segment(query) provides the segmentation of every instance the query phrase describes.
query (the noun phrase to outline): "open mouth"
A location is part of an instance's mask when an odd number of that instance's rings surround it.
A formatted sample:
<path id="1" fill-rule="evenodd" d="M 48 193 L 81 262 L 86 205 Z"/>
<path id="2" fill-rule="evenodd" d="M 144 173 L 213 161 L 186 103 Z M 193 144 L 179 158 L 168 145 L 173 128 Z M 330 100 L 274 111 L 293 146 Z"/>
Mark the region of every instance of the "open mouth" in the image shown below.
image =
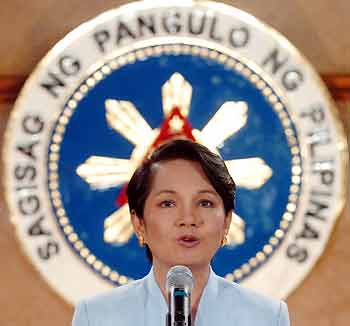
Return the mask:
<path id="1" fill-rule="evenodd" d="M 182 246 L 189 248 L 193 247 L 199 244 L 200 242 L 199 238 L 196 237 L 191 235 L 187 235 L 177 238 L 178 245 L 179 243 Z"/>

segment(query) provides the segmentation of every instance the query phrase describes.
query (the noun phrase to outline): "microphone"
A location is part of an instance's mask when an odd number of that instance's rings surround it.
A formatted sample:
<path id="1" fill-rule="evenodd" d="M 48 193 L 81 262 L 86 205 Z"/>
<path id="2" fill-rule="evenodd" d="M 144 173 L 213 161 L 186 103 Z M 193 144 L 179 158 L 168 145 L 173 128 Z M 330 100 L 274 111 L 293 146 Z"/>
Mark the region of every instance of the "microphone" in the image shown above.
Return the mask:
<path id="1" fill-rule="evenodd" d="M 191 292 L 194 286 L 194 282 L 191 270 L 187 266 L 178 265 L 174 266 L 168 271 L 166 279 L 166 290 L 168 295 L 168 299 L 169 305 L 168 312 L 166 318 L 166 326 L 191 326 Z"/>

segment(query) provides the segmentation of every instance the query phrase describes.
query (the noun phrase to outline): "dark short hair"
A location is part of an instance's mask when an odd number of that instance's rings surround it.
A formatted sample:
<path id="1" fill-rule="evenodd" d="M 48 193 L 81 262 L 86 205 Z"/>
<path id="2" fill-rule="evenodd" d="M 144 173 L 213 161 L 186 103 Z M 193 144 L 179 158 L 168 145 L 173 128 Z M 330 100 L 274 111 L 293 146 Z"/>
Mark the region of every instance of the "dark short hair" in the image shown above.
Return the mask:
<path id="1" fill-rule="evenodd" d="M 204 173 L 212 185 L 223 201 L 224 209 L 226 214 L 235 208 L 235 194 L 236 186 L 224 162 L 220 156 L 212 152 L 204 146 L 189 140 L 178 139 L 166 143 L 161 146 L 152 153 L 134 173 L 129 183 L 126 191 L 127 195 L 130 212 L 135 212 L 138 218 L 142 219 L 144 214 L 144 208 L 146 200 L 151 190 L 152 185 L 153 167 L 155 163 L 177 159 L 182 159 L 199 163 Z M 148 257 L 152 262 L 152 255 L 147 245 L 146 248 Z"/>

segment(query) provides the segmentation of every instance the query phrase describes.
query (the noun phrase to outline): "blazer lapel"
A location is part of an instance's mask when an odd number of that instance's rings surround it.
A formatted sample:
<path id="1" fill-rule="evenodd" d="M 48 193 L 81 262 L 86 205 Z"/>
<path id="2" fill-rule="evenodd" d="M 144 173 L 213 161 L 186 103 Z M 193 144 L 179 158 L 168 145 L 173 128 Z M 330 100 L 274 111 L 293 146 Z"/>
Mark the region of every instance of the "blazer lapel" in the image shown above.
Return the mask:
<path id="1" fill-rule="evenodd" d="M 206 287 L 204 288 L 202 296 L 199 303 L 199 307 L 198 307 L 195 321 L 194 326 L 224 326 L 222 325 L 232 326 L 236 325 L 234 314 L 235 312 L 233 302 L 233 298 L 226 298 L 224 294 L 220 288 L 219 276 L 215 274 L 210 266 L 210 272 L 208 281 Z"/>
<path id="2" fill-rule="evenodd" d="M 146 296 L 145 294 L 144 313 L 145 313 L 144 318 L 144 326 L 165 326 L 166 320 L 166 314 L 168 310 L 166 301 L 155 279 L 153 269 L 153 267 L 147 276 L 146 275 L 145 282 L 145 290 Z"/>
<path id="3" fill-rule="evenodd" d="M 236 320 L 238 320 L 237 311 L 237 305 L 240 306 L 236 296 L 234 297 L 226 297 L 224 289 L 219 288 L 222 285 L 219 278 L 210 267 L 210 272 L 208 281 L 203 291 L 198 307 L 194 326 L 233 326 L 237 325 Z M 152 326 L 165 326 L 166 320 L 166 314 L 168 310 L 166 301 L 155 279 L 153 269 L 153 267 L 148 275 L 144 278 L 143 312 L 134 311 L 139 315 L 134 318 L 140 321 L 137 325 Z"/>

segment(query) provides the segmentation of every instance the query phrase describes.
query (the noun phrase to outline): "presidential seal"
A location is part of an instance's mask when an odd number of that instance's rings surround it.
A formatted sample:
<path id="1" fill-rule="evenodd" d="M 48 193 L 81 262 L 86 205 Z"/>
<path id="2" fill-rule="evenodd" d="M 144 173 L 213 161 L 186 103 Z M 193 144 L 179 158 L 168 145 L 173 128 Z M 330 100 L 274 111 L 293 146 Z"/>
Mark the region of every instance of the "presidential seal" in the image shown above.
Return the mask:
<path id="1" fill-rule="evenodd" d="M 322 253 L 344 202 L 347 165 L 347 144 L 332 102 L 319 78 L 310 65 L 284 37 L 246 13 L 226 5 L 212 2 L 178 1 L 172 4 L 160 0 L 130 4 L 105 13 L 77 28 L 56 45 L 41 62 L 26 83 L 16 103 L 7 128 L 4 154 L 6 195 L 21 246 L 41 274 L 58 293 L 71 303 L 145 275 L 150 266 L 132 230 L 125 190 L 131 176 L 140 163 L 161 143 L 174 138 L 184 138 L 199 142 L 222 156 L 238 187 L 237 207 L 230 229 L 228 242 L 213 259 L 213 269 L 228 280 L 239 282 L 272 296 L 283 299 L 304 279 Z"/>

